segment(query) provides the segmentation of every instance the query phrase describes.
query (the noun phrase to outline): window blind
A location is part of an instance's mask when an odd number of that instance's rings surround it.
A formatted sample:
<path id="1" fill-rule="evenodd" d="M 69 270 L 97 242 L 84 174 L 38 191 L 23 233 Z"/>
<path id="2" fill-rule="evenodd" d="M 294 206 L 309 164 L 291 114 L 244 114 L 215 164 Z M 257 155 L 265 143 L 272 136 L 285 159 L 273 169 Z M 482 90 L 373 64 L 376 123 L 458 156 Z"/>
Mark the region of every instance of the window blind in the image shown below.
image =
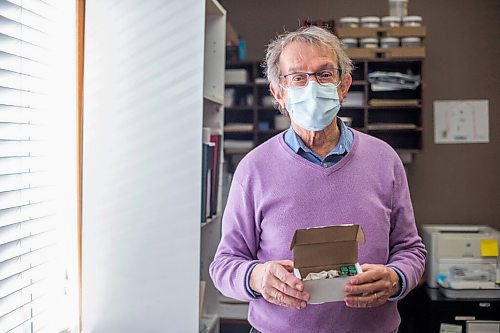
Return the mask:
<path id="1" fill-rule="evenodd" d="M 76 224 L 75 204 L 76 160 L 76 103 L 74 98 L 76 62 L 75 5 L 72 1 L 56 0 L 0 0 L 0 332 L 57 332 L 72 326 L 76 312 L 75 292 Z"/>

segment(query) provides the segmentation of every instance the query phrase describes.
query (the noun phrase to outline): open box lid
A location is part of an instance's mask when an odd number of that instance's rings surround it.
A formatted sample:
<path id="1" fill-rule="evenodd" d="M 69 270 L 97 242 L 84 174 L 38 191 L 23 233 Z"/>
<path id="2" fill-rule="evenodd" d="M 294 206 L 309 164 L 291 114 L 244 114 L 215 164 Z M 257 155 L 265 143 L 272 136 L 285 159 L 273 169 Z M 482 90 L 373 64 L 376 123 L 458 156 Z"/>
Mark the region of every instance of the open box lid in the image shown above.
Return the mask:
<path id="1" fill-rule="evenodd" d="M 296 230 L 290 247 L 294 255 L 294 265 L 296 269 L 309 268 L 307 271 L 314 267 L 325 268 L 341 264 L 352 264 L 358 262 L 358 243 L 365 244 L 365 236 L 361 227 L 362 226 L 350 224 L 351 225 L 340 225 Z"/>

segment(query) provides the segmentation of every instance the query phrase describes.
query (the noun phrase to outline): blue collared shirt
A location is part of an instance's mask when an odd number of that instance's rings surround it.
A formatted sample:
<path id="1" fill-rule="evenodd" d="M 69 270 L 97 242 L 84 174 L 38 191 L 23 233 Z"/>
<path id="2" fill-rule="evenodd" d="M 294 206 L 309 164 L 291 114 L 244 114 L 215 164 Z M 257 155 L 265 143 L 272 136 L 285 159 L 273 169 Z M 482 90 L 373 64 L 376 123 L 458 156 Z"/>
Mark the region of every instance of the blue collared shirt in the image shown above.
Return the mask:
<path id="1" fill-rule="evenodd" d="M 340 134 L 339 142 L 337 144 L 324 159 L 307 147 L 300 137 L 295 132 L 291 126 L 284 134 L 284 140 L 293 151 L 306 159 L 316 164 L 321 165 L 326 168 L 333 166 L 341 160 L 351 149 L 353 144 L 354 138 L 352 131 L 348 129 L 346 125 L 338 118 L 336 118 L 341 133 Z"/>
<path id="2" fill-rule="evenodd" d="M 337 123 L 340 129 L 340 136 L 339 141 L 335 147 L 331 150 L 325 158 L 323 158 L 307 147 L 303 141 L 291 127 L 284 133 L 284 141 L 293 151 L 311 162 L 327 168 L 332 166 L 339 162 L 351 149 L 354 142 L 354 136 L 351 130 L 337 117 Z M 401 289 L 399 294 L 388 299 L 390 300 L 397 300 L 406 290 L 407 283 L 404 275 L 397 267 L 388 266 L 397 273 L 401 282 Z M 255 298 L 261 295 L 253 291 L 250 287 L 250 273 L 257 264 L 256 262 L 246 271 L 245 282 L 247 292 Z"/>

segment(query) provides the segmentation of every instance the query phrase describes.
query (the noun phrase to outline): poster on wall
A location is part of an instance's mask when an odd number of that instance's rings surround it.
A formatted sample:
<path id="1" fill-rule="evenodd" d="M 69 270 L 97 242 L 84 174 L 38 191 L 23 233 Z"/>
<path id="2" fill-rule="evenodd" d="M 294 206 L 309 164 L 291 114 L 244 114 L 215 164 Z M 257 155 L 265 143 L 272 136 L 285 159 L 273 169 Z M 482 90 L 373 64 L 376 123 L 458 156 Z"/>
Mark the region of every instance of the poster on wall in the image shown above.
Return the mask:
<path id="1" fill-rule="evenodd" d="M 488 100 L 444 100 L 442 101 L 434 101 L 434 120 L 435 142 L 437 144 L 477 143 L 485 143 L 489 142 Z"/>

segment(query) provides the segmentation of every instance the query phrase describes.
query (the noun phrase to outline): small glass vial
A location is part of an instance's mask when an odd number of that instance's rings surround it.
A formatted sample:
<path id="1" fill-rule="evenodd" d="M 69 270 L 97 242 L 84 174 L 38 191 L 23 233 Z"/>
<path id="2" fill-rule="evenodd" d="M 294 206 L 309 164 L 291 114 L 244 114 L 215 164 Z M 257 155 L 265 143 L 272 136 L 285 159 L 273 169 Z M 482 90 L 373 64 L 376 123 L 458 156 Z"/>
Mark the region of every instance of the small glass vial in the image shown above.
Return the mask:
<path id="1" fill-rule="evenodd" d="M 403 26 L 408 27 L 417 27 L 422 25 L 422 21 L 423 21 L 421 16 L 406 16 L 402 18 L 402 20 Z"/>
<path id="2" fill-rule="evenodd" d="M 383 37 L 385 38 L 381 38 L 381 47 L 384 48 L 394 48 L 399 47 L 399 38 L 391 37 Z"/>
<path id="3" fill-rule="evenodd" d="M 342 43 L 345 49 L 353 48 L 357 48 L 358 46 L 358 39 L 354 38 L 344 38 L 343 40 L 342 38 Z"/>
<path id="4" fill-rule="evenodd" d="M 367 37 L 368 38 L 364 38 L 360 39 L 360 43 L 361 47 L 368 48 L 377 48 L 378 46 L 378 40 L 377 38 Z"/>
<path id="5" fill-rule="evenodd" d="M 359 26 L 359 22 L 360 22 L 358 17 L 344 17 L 340 18 L 340 25 L 341 27 L 352 28 L 358 28 Z"/>
<path id="6" fill-rule="evenodd" d="M 361 18 L 361 27 L 368 28 L 376 28 L 380 27 L 380 18 L 375 16 L 366 16 Z"/>
<path id="7" fill-rule="evenodd" d="M 399 27 L 401 24 L 401 18 L 398 16 L 384 16 L 386 17 L 382 17 L 381 22 L 382 22 L 382 26 L 387 27 Z"/>
<path id="8" fill-rule="evenodd" d="M 405 37 L 401 39 L 401 43 L 402 47 L 421 47 L 422 43 L 422 42 L 420 37 Z"/>

